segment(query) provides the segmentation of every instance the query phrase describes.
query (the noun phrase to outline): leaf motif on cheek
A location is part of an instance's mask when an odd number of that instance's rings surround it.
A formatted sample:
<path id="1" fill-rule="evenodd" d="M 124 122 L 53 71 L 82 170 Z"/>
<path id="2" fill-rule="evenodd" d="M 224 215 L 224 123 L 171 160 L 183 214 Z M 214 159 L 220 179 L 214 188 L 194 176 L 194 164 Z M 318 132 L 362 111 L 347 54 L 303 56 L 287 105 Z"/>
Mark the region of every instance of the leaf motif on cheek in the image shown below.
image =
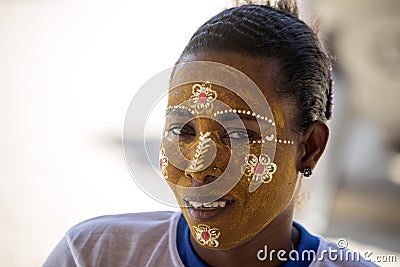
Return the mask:
<path id="1" fill-rule="evenodd" d="M 207 131 L 204 135 L 201 131 L 200 133 L 199 142 L 196 148 L 195 154 L 191 161 L 189 168 L 192 171 L 197 171 L 201 170 L 204 166 L 202 163 L 204 162 L 204 158 L 205 154 L 210 146 L 211 138 L 209 137 L 211 133 Z"/>

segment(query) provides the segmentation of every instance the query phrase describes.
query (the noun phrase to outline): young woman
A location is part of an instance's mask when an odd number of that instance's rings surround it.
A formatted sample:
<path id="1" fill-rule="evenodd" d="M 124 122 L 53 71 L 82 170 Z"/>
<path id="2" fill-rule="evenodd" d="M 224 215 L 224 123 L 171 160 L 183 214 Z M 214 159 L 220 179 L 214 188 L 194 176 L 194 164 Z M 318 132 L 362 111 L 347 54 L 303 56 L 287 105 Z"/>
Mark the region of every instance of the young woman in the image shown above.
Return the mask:
<path id="1" fill-rule="evenodd" d="M 70 230 L 45 262 L 44 266 L 319 266 L 342 266 L 373 265 L 347 250 L 308 232 L 299 224 L 293 221 L 294 201 L 302 177 L 311 175 L 327 144 L 329 131 L 325 122 L 330 119 L 332 111 L 332 82 L 329 61 L 313 31 L 297 17 L 296 6 L 292 1 L 280 1 L 276 7 L 265 5 L 245 5 L 226 10 L 213 17 L 197 30 L 184 50 L 172 75 L 168 101 L 165 132 L 161 147 L 161 170 L 182 209 L 182 213 L 164 212 L 133 214 L 100 217 L 81 223 Z"/>

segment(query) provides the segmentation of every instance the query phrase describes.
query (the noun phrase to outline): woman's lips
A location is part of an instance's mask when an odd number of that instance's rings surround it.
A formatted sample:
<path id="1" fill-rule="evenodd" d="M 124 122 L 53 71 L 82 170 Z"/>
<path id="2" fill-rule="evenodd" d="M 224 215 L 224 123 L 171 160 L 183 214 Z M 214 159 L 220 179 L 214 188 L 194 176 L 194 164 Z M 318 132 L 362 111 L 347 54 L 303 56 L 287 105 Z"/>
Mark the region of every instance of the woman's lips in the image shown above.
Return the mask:
<path id="1" fill-rule="evenodd" d="M 224 217 L 229 211 L 234 203 L 233 200 L 224 199 L 220 199 L 213 202 L 207 203 L 202 203 L 194 201 L 185 201 L 186 205 L 186 209 L 189 216 L 195 221 L 203 222 L 220 219 Z"/>

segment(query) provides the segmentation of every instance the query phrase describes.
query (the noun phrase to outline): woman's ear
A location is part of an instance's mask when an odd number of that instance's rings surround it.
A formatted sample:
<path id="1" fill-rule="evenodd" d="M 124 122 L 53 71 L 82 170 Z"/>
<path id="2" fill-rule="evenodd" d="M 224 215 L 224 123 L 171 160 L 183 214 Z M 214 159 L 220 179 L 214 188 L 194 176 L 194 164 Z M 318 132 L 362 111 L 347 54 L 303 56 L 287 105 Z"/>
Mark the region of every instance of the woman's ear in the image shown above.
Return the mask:
<path id="1" fill-rule="evenodd" d="M 313 169 L 316 167 L 317 163 L 325 149 L 328 140 L 329 134 L 329 129 L 325 122 L 318 120 L 313 122 L 312 122 L 300 140 L 301 152 L 299 159 L 299 163 L 300 171 L 305 168 L 309 168 Z"/>

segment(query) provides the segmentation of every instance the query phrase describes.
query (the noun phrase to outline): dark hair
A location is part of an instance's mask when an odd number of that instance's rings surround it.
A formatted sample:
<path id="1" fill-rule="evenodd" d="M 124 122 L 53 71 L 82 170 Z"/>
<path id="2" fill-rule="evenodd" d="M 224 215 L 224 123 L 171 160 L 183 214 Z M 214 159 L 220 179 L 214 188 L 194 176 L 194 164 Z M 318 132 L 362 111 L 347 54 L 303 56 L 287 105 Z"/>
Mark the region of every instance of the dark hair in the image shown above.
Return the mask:
<path id="1" fill-rule="evenodd" d="M 295 127 L 296 131 L 304 131 L 312 121 L 319 119 L 325 121 L 330 119 L 332 114 L 332 83 L 329 59 L 324 52 L 316 34 L 302 21 L 297 18 L 297 5 L 291 1 L 281 1 L 275 7 L 264 5 L 244 5 L 225 10 L 211 18 L 196 31 L 185 48 L 178 62 L 186 56 L 205 51 L 221 51 L 234 52 L 260 59 L 276 60 L 280 68 L 278 86 L 278 94 L 283 97 L 292 99 L 299 108 L 299 114 Z"/>

